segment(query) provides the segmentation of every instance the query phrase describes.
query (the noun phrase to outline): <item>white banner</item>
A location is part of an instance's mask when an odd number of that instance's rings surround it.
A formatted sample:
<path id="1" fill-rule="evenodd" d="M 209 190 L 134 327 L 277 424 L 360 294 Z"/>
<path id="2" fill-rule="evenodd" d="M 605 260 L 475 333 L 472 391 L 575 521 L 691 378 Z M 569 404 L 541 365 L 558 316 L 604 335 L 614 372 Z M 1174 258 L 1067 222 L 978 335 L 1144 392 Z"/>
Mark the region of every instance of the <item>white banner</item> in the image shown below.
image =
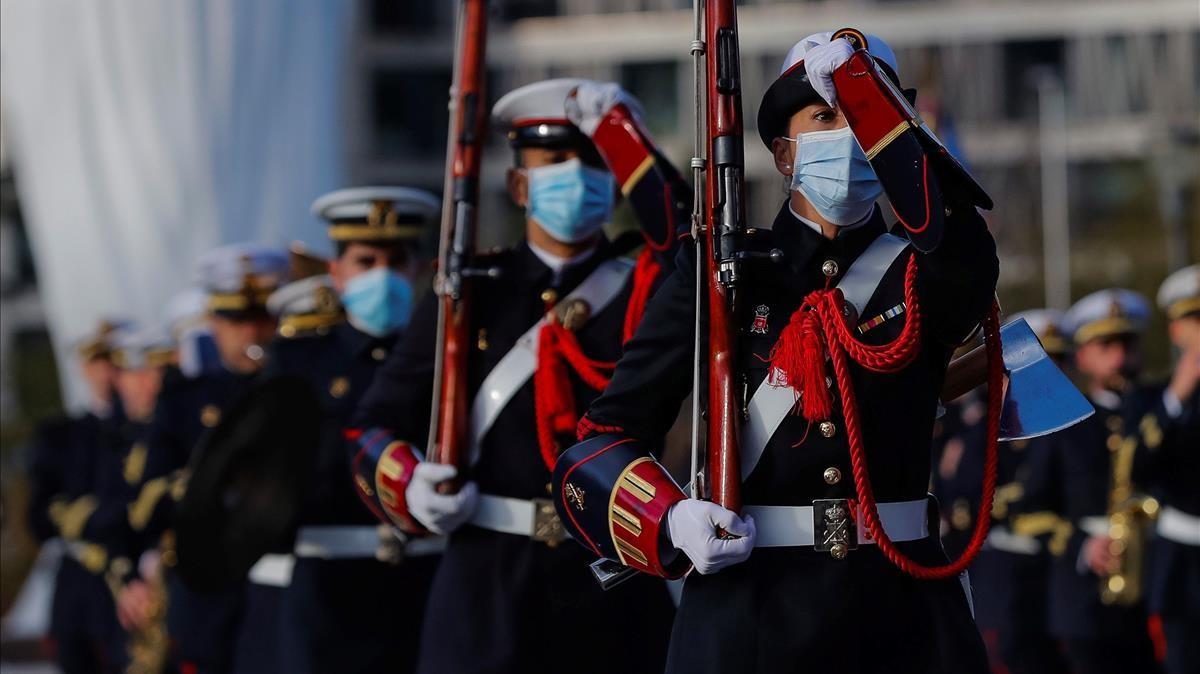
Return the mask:
<path id="1" fill-rule="evenodd" d="M 144 321 L 159 320 L 166 299 L 192 282 L 194 260 L 206 250 L 224 243 L 252 240 L 281 245 L 299 239 L 324 250 L 324 228 L 307 211 L 314 197 L 344 185 L 340 114 L 344 72 L 354 3 L 337 0 L 4 0 L 0 5 L 0 100 L 9 154 L 34 252 L 40 292 L 61 364 L 72 363 L 70 344 L 104 316 L 125 316 Z M 64 393 L 74 408 L 83 402 L 71 368 L 64 368 Z"/>

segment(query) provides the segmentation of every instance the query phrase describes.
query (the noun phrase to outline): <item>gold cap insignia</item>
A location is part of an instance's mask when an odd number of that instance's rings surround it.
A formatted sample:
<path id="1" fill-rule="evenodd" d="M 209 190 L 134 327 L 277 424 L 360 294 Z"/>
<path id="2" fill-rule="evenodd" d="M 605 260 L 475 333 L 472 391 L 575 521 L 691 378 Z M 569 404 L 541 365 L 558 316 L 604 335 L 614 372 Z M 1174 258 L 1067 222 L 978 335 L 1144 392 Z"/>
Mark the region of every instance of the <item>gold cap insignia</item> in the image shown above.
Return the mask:
<path id="1" fill-rule="evenodd" d="M 1108 316 L 1114 318 L 1120 318 L 1125 316 L 1125 309 L 1117 298 L 1113 298 L 1109 307 Z"/>

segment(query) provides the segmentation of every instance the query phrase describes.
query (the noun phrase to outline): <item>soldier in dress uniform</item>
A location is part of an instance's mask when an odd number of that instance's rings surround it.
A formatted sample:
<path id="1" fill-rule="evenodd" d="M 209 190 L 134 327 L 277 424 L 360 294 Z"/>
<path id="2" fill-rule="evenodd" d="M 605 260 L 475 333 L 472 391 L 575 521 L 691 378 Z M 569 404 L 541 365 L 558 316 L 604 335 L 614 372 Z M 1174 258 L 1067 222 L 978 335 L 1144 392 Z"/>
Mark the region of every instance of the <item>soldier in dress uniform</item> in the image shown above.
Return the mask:
<path id="1" fill-rule="evenodd" d="M 471 402 L 471 456 L 461 492 L 439 495 L 434 486 L 457 475 L 453 466 L 419 462 L 415 454 L 378 458 L 395 437 L 423 445 L 428 434 L 436 338 L 437 297 L 430 293 L 418 308 L 406 337 L 381 369 L 362 402 L 356 425 L 360 452 L 355 462 L 360 489 L 375 509 L 406 530 L 450 534 L 449 543 L 431 587 L 418 665 L 419 672 L 538 671 L 568 661 L 573 671 L 660 671 L 672 608 L 664 583 L 642 578 L 605 594 L 589 574 L 590 555 L 575 546 L 560 544 L 565 537 L 548 501 L 550 470 L 559 449 L 567 444 L 579 415 L 606 380 L 605 363 L 615 361 L 638 319 L 689 209 L 688 189 L 640 124 L 638 104 L 616 84 L 560 78 L 525 86 L 502 97 L 493 108 L 493 119 L 508 135 L 515 159 L 506 179 L 510 198 L 525 211 L 525 238 L 512 248 L 479 257 L 478 265 L 495 270 L 472 285 L 471 351 L 467 367 Z M 630 201 L 643 235 L 609 240 L 603 232 L 618 194 Z M 382 501 L 377 490 L 377 470 L 403 482 Z M 646 247 L 636 264 L 622 256 L 644 240 Z M 579 660 L 580 653 L 614 652 L 614 656 Z"/>
<path id="2" fill-rule="evenodd" d="M 164 310 L 163 323 L 171 349 L 158 381 L 155 408 L 163 389 L 174 390 L 181 381 L 192 378 L 210 369 L 220 369 L 220 363 L 207 321 L 207 294 L 201 287 L 191 287 L 169 298 Z M 149 613 L 157 607 L 156 588 L 146 580 L 159 581 L 161 569 L 156 540 L 147 540 L 143 530 L 133 531 L 132 522 L 127 520 L 127 546 L 130 554 L 135 556 L 133 569 L 123 580 L 117 599 L 118 615 L 125 629 L 146 629 L 150 621 Z M 138 511 L 147 509 L 148 505 L 162 496 L 166 478 L 157 477 L 152 489 L 142 490 L 147 482 L 146 466 L 149 456 L 145 436 L 153 419 L 152 413 L 130 453 L 128 477 L 137 479 L 135 487 L 138 491 L 130 508 Z"/>
<path id="3" fill-rule="evenodd" d="M 782 382 L 801 380 L 782 370 L 767 379 L 774 355 L 787 351 L 805 317 L 805 296 L 838 283 L 863 259 L 867 291 L 851 326 L 857 339 L 872 345 L 890 344 L 903 333 L 920 341 L 912 361 L 893 374 L 874 373 L 850 362 L 865 456 L 886 532 L 906 556 L 928 566 L 947 562 L 937 536 L 936 511 L 927 498 L 931 467 L 930 440 L 946 367 L 954 348 L 966 340 L 991 306 L 998 270 L 994 243 L 982 218 L 964 197 L 943 187 L 947 210 L 943 238 L 924 253 L 910 252 L 907 238 L 889 238 L 880 207 L 881 183 L 836 105 L 831 75 L 854 51 L 846 41 L 825 33 L 807 37 L 790 49 L 778 79 L 767 89 L 758 113 L 758 132 L 790 189 L 770 230 L 748 231 L 744 245 L 755 252 L 779 251 L 784 259 L 743 267 L 737 302 L 755 310 L 739 316 L 736 368 L 752 415 L 757 390 L 786 392 L 779 424 L 754 440 L 744 430 L 741 442 L 743 512 L 739 515 L 711 502 L 686 497 L 645 448 L 658 446 L 681 401 L 691 392 L 697 263 L 692 246 L 684 246 L 675 271 L 651 301 L 641 328 L 627 346 L 608 389 L 591 405 L 579 428 L 584 441 L 563 454 L 555 471 L 556 503 L 575 539 L 609 558 L 654 575 L 677 577 L 690 567 L 672 636 L 667 672 L 985 672 L 988 664 L 961 579 L 919 580 L 900 570 L 862 532 L 851 462 L 851 442 L 834 373 L 814 376 L 799 399 L 829 402 L 819 422 L 793 413 L 798 399 Z M 862 43 L 887 78 L 899 86 L 895 54 L 881 38 L 868 34 Z M 919 299 L 919 329 L 914 320 L 913 292 Z M 866 255 L 892 245 L 890 256 Z M 807 365 L 824 363 L 818 354 Z"/>
<path id="4" fill-rule="evenodd" d="M 966 548 L 972 536 L 980 493 L 979 486 L 986 439 L 986 398 L 981 391 L 971 391 L 956 400 L 944 404 L 945 411 L 934 425 L 933 452 L 934 469 L 931 481 L 931 492 L 936 494 L 941 515 L 941 541 L 948 555 L 954 557 Z M 969 347 L 961 347 L 956 353 L 965 353 Z"/>
<path id="5" fill-rule="evenodd" d="M 140 552 L 128 526 L 128 508 L 140 491 L 148 455 L 143 439 L 152 419 L 165 372 L 174 357 L 173 345 L 165 330 L 153 326 L 123 332 L 116 340 L 112 359 L 116 368 L 115 387 L 123 413 L 121 422 L 112 428 L 103 446 L 105 467 L 98 475 L 94 489 L 97 507 L 89 520 L 90 537 L 104 550 L 106 562 L 103 577 L 112 596 L 101 622 L 109 636 L 110 651 L 119 655 L 123 672 L 130 664 L 129 622 L 122 614 L 121 598 L 126 583 L 134 577 L 135 555 Z"/>
<path id="6" fill-rule="evenodd" d="M 1048 592 L 1049 557 L 1042 540 L 1032 536 L 1016 534 L 1012 531 L 1013 504 L 1021 498 L 1030 455 L 1045 437 L 1001 443 L 999 447 L 997 486 L 991 514 L 992 520 L 987 543 L 970 569 L 976 621 L 987 643 L 991 660 L 1013 674 L 1060 673 L 1067 671 L 1058 642 L 1049 635 L 1046 620 Z M 1033 309 L 1010 316 L 1009 322 L 1024 318 L 1042 343 L 1047 354 L 1062 370 L 1070 353 L 1062 325 L 1062 313 L 1051 309 Z M 955 511 L 969 513 L 967 517 L 974 518 L 984 467 L 983 430 L 980 422 L 973 431 L 974 446 L 965 453 L 953 481 L 955 487 L 969 495 L 971 506 Z"/>
<path id="7" fill-rule="evenodd" d="M 1200 378 L 1200 265 L 1191 265 L 1170 275 L 1161 286 L 1157 298 L 1160 309 L 1166 314 L 1170 339 L 1178 357 L 1171 378 L 1161 389 L 1161 395 L 1153 396 L 1151 408 L 1137 423 L 1133 436 L 1138 443 L 1135 473 L 1161 502 L 1150 566 L 1148 596 L 1150 612 L 1160 617 L 1166 642 L 1166 669 L 1172 674 L 1200 672 L 1200 644 L 1195 636 L 1200 633 L 1200 450 L 1200 396 L 1196 393 Z"/>
<path id="8" fill-rule="evenodd" d="M 256 244 L 235 244 L 212 250 L 199 261 L 198 278 L 206 293 L 207 320 L 221 365 L 190 377 L 174 374 L 166 378 L 157 403 L 154 419 L 144 438 L 148 451 L 144 483 L 129 511 L 130 526 L 148 548 L 160 545 L 169 595 L 167 620 L 177 666 L 196 672 L 226 672 L 233 668 L 244 590 L 241 584 L 220 592 L 202 593 L 190 589 L 169 569 L 174 560 L 171 526 L 174 504 L 187 491 L 187 467 L 202 436 L 219 423 L 223 410 L 247 387 L 260 370 L 267 345 L 275 333 L 276 323 L 266 309 L 266 300 L 286 276 L 287 259 L 282 251 Z M 243 653 L 275 653 L 275 626 L 259 625 L 254 639 L 242 634 Z"/>
<path id="9" fill-rule="evenodd" d="M 190 378 L 210 369 L 220 370 L 220 361 L 208 322 L 207 294 L 201 287 L 192 287 L 178 293 L 169 300 L 166 307 L 164 320 L 175 347 L 175 355 L 167 374 L 172 377 L 179 375 Z"/>
<path id="10" fill-rule="evenodd" d="M 113 652 L 111 626 L 116 624 L 113 601 L 102 575 L 107 561 L 107 551 L 92 539 L 95 527 L 88 529 L 99 506 L 95 493 L 100 476 L 106 471 L 109 452 L 105 445 L 124 417 L 115 391 L 116 371 L 112 357 L 118 335 L 132 326 L 123 321 L 102 321 L 94 332 L 78 344 L 76 350 L 90 395 L 88 411 L 81 415 L 48 420 L 39 424 L 30 445 L 30 528 L 35 538 L 44 543 L 58 537 L 67 547 L 56 576 L 50 631 L 56 663 L 66 673 L 119 671 L 123 661 L 121 652 Z"/>
<path id="11" fill-rule="evenodd" d="M 323 407 L 321 443 L 301 511 L 294 566 L 280 604 L 281 638 L 281 670 L 294 673 L 413 671 L 428 588 L 437 562 L 437 539 L 413 539 L 408 546 L 394 535 L 393 528 L 380 524 L 356 494 L 343 432 L 373 376 L 408 325 L 415 303 L 414 287 L 427 266 L 419 246 L 440 208 L 440 200 L 424 190 L 402 187 L 362 187 L 337 191 L 319 198 L 312 207 L 315 214 L 329 222 L 328 233 L 337 250 L 326 274 L 292 282 L 272 295 L 268 306 L 279 318 L 278 337 L 269 355 L 265 376 L 290 375 L 307 381 Z"/>
<path id="12" fill-rule="evenodd" d="M 1013 524 L 1014 533 L 1039 536 L 1051 554 L 1048 622 L 1050 634 L 1064 642 L 1068 661 L 1077 674 L 1157 671 L 1144 602 L 1135 597 L 1120 600 L 1102 596 L 1101 583 L 1126 564 L 1113 542 L 1109 516 L 1120 493 L 1130 493 L 1134 443 L 1125 441 L 1131 419 L 1141 418 L 1151 398 L 1136 382 L 1141 370 L 1140 338 L 1148 321 L 1149 303 L 1143 296 L 1125 289 L 1106 289 L 1083 297 L 1064 315 L 1064 332 L 1073 335 L 1076 367 L 1097 413 L 1080 423 L 1046 438 L 1032 446 L 1020 480 L 1021 495 L 1010 507 L 1018 512 Z"/>

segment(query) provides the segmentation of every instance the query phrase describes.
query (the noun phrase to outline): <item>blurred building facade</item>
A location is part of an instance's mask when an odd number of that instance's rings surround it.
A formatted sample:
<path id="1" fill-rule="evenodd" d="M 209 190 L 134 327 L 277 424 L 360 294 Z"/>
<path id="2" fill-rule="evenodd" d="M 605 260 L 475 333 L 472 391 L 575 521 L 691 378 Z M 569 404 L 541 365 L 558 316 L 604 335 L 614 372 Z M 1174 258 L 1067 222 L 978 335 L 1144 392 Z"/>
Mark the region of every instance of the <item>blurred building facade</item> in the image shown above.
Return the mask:
<path id="1" fill-rule="evenodd" d="M 918 87 L 923 109 L 952 118 L 964 157 L 998 203 L 989 218 L 1002 251 L 1002 296 L 1011 310 L 1042 303 L 1044 288 L 1042 168 L 1047 152 L 1066 163 L 1066 212 L 1073 297 L 1105 285 L 1125 285 L 1150 293 L 1169 270 L 1200 258 L 1200 11 L 1195 0 L 827 0 L 821 2 L 746 0 L 739 6 L 750 222 L 768 224 L 784 195 L 784 185 L 757 142 L 753 126 L 761 93 L 774 78 L 787 48 L 807 33 L 850 25 L 885 37 L 897 50 L 905 85 Z M 689 0 L 493 0 L 488 55 L 490 99 L 528 82 L 552 77 L 579 76 L 620 81 L 645 103 L 648 125 L 678 166 L 686 166 L 692 151 L 692 14 Z M 356 0 L 341 90 L 330 93 L 341 101 L 345 159 L 351 183 L 401 183 L 441 190 L 455 2 L 398 3 L 393 0 Z M 13 382 L 15 343 L 22 335 L 45 339 L 45 322 L 8 162 L 0 143 L 0 409 L 9 418 L 22 407 Z M 510 151 L 495 133 L 485 156 L 483 245 L 504 244 L 516 236 L 522 219 L 501 191 Z M 1050 132 L 1058 144 L 1047 150 L 1039 134 L 1039 88 L 1063 92 L 1066 125 Z"/>
<path id="2" fill-rule="evenodd" d="M 1039 86 L 1061 89 L 1065 97 L 1065 129 L 1049 129 L 1057 144 L 1045 151 L 1066 162 L 1071 269 L 1075 297 L 1097 286 L 1120 284 L 1150 290 L 1167 271 L 1195 259 L 1200 242 L 1197 190 L 1200 125 L 1200 7 L 1192 0 L 861 0 L 854 2 L 749 0 L 739 4 L 751 223 L 768 223 L 783 196 L 783 184 L 755 139 L 753 125 L 761 93 L 774 78 L 787 48 L 808 33 L 850 25 L 883 36 L 896 48 L 906 86 L 917 86 L 924 109 L 945 112 L 953 121 L 964 156 L 998 203 L 989 218 L 1005 257 L 1002 285 L 1023 306 L 1041 303 L 1043 289 L 1041 164 L 1045 158 L 1039 138 Z M 685 0 L 511 0 L 494 2 L 488 58 L 492 99 L 515 86 L 548 77 L 580 76 L 621 81 L 645 102 L 650 129 L 681 167 L 691 155 L 692 124 L 691 4 Z M 356 27 L 358 51 L 347 82 L 348 160 L 356 179 L 410 182 L 440 188 L 454 3 L 423 3 L 402 8 L 385 0 L 364 0 Z M 494 135 L 484 178 L 495 207 L 483 213 L 505 212 L 500 188 L 508 151 Z M 515 226 L 516 216 L 491 232 L 502 241 L 512 234 L 495 233 Z"/>
<path id="3" fill-rule="evenodd" d="M 4 134 L 0 130 L 0 417 L 7 420 L 23 411 L 17 384 L 18 354 L 17 343 L 23 341 L 47 341 L 45 318 L 37 288 L 34 264 L 18 202 Z"/>

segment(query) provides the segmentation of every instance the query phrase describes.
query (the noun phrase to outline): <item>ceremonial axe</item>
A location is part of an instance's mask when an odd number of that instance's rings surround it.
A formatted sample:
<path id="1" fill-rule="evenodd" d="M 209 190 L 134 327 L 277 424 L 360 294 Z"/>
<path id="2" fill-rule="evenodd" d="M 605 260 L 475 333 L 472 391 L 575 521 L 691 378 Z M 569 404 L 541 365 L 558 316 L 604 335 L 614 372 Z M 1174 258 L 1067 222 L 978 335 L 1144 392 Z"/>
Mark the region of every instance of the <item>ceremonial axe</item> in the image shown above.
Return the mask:
<path id="1" fill-rule="evenodd" d="M 1000 424 L 999 440 L 1008 441 L 1038 437 L 1069 427 L 1092 415 L 1095 409 L 1050 358 L 1026 320 L 1022 318 L 1001 327 L 1002 355 L 1005 371 L 1005 391 Z M 987 353 L 982 345 L 949 363 L 941 397 L 943 401 L 953 400 L 984 384 L 987 379 Z M 603 589 L 607 590 L 636 575 L 636 571 L 612 560 L 600 559 L 589 565 L 592 573 Z"/>
<path id="2" fill-rule="evenodd" d="M 1029 324 L 1022 318 L 1001 327 L 1002 355 L 1005 371 L 1005 393 L 1000 424 L 999 440 L 1006 441 L 1032 438 L 1051 433 L 1075 424 L 1094 414 L 1094 408 L 1047 354 Z M 942 401 L 951 401 L 984 384 L 987 378 L 987 357 L 983 345 L 950 362 L 941 396 Z"/>

